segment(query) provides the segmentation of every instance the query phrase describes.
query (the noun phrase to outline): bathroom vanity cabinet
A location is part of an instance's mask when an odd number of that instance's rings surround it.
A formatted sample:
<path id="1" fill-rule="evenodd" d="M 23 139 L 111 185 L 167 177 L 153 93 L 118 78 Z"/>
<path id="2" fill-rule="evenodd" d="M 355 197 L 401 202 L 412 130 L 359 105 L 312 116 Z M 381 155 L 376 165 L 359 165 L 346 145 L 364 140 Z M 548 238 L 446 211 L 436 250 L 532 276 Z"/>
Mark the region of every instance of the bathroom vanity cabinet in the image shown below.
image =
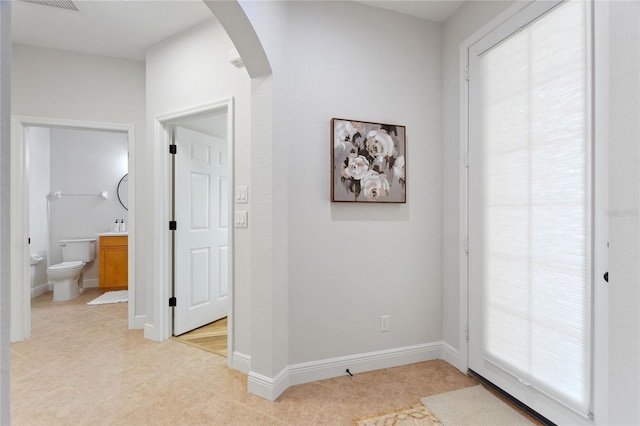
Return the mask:
<path id="1" fill-rule="evenodd" d="M 102 292 L 128 289 L 128 235 L 101 235 L 99 239 L 99 287 Z"/>

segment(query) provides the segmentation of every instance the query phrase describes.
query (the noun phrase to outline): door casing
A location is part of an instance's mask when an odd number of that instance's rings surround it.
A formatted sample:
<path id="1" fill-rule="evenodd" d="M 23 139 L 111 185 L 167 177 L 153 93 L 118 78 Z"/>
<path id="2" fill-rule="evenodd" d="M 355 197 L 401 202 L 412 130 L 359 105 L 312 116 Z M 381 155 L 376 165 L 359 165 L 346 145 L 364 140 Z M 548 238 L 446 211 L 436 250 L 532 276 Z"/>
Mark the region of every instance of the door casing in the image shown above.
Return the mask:
<path id="1" fill-rule="evenodd" d="M 130 329 L 143 327 L 144 319 L 135 316 L 135 160 L 135 143 L 134 126 L 129 124 L 92 122 L 40 117 L 13 116 L 11 131 L 11 255 L 11 342 L 20 341 L 31 336 L 31 310 L 28 233 L 29 227 L 28 180 L 25 128 L 30 126 L 55 127 L 126 132 L 128 137 L 128 148 L 129 154 L 128 169 L 130 185 L 129 193 L 128 228 L 128 261 L 129 265 L 128 276 L 129 286 L 128 325 Z"/>
<path id="2" fill-rule="evenodd" d="M 145 326 L 145 337 L 150 339 L 159 341 L 168 339 L 172 334 L 171 308 L 167 305 L 169 298 L 172 293 L 171 271 L 171 232 L 168 225 L 171 218 L 171 158 L 168 150 L 172 140 L 171 128 L 173 124 L 181 120 L 224 110 L 227 114 L 227 128 L 229 179 L 229 242 L 228 287 L 229 291 L 228 338 L 228 354 L 227 361 L 229 368 L 233 367 L 233 340 L 234 272 L 234 242 L 235 230 L 233 225 L 234 209 L 235 178 L 234 161 L 234 122 L 234 97 L 223 99 L 157 116 L 154 121 L 154 141 L 164 148 L 156 150 L 161 158 L 156 159 L 156 164 L 160 164 L 156 178 L 156 190 L 158 194 L 162 194 L 157 233 L 160 237 L 160 243 L 156 249 L 155 255 L 158 260 L 155 276 L 159 277 L 159 284 L 149 291 L 150 309 L 153 310 L 154 327 Z"/>

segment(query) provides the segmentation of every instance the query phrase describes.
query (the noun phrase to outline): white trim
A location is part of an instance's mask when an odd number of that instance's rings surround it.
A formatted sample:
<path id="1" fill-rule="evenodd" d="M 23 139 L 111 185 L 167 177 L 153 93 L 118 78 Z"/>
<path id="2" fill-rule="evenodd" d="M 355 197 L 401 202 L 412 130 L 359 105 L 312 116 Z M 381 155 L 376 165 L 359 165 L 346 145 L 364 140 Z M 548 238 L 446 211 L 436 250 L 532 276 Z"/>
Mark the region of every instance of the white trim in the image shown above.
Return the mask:
<path id="1" fill-rule="evenodd" d="M 219 100 L 156 116 L 154 122 L 155 174 L 154 172 L 155 193 L 159 195 L 155 210 L 161 212 L 159 221 L 156 225 L 160 240 L 155 249 L 156 263 L 157 267 L 155 274 L 160 285 L 152 287 L 153 297 L 149 298 L 154 302 L 151 308 L 154 313 L 154 324 L 145 324 L 145 337 L 152 340 L 162 341 L 168 339 L 172 334 L 172 312 L 167 302 L 171 291 L 171 254 L 170 247 L 171 235 L 167 225 L 170 219 L 170 203 L 169 185 L 171 174 L 171 165 L 167 147 L 171 140 L 171 135 L 167 127 L 181 119 L 205 114 L 226 108 L 227 118 L 227 132 L 229 175 L 229 254 L 229 265 L 228 348 L 228 353 L 234 353 L 233 337 L 234 327 L 233 315 L 234 295 L 234 257 L 235 229 L 233 223 L 235 206 L 234 202 L 235 174 L 235 130 L 234 97 L 230 97 Z M 233 357 L 228 357 L 228 366 L 233 369 L 234 361 Z"/>
<path id="2" fill-rule="evenodd" d="M 270 401 L 274 401 L 290 386 L 289 379 L 289 372 L 288 368 L 285 368 L 272 379 L 268 377 L 252 371 L 249 372 L 248 377 L 248 392 L 268 400 Z"/>
<path id="3" fill-rule="evenodd" d="M 12 65 L 11 22 L 12 2 L 3 2 L 0 6 L 0 215 L 2 219 L 0 223 L 0 363 L 0 424 L 10 424 L 11 416 L 11 392 L 10 367 L 11 349 L 9 343 L 10 338 L 9 334 L 12 317 L 11 298 L 11 270 L 15 268 L 10 264 L 11 242 L 11 233 L 12 223 L 6 219 L 12 215 L 11 202 L 11 150 L 10 130 L 11 124 L 11 83 Z"/>
<path id="4" fill-rule="evenodd" d="M 29 262 L 29 250 L 27 242 L 28 226 L 28 194 L 26 190 L 26 149 L 24 141 L 24 123 L 16 117 L 12 117 L 11 134 L 10 172 L 11 176 L 10 205 L 10 248 L 11 304 L 10 341 L 14 342 L 21 341 L 31 336 L 31 310 Z"/>
<path id="5" fill-rule="evenodd" d="M 244 373 L 247 374 L 251 371 L 251 356 L 235 351 L 233 354 L 231 361 L 233 362 L 230 368 L 235 369 Z"/>
<path id="6" fill-rule="evenodd" d="M 594 243 L 594 280 L 593 298 L 594 302 L 593 327 L 593 404 L 594 421 L 598 424 L 610 424 L 609 418 L 609 345 L 599 343 L 607 341 L 609 330 L 609 285 L 602 281 L 604 273 L 609 270 L 608 253 L 609 217 L 604 213 L 608 211 L 609 141 L 609 23 L 609 2 L 595 1 L 593 11 L 594 25 L 593 29 L 594 67 L 593 93 L 594 99 L 594 171 L 594 223 L 595 229 L 593 237 Z"/>
<path id="7" fill-rule="evenodd" d="M 135 148 L 134 131 L 134 126 L 130 124 L 84 121 L 50 118 L 46 117 L 13 116 L 11 131 L 11 229 L 11 308 L 11 342 L 24 340 L 31 335 L 31 300 L 28 239 L 29 219 L 27 184 L 26 149 L 24 138 L 24 128 L 30 126 L 59 127 L 81 129 L 93 129 L 126 132 L 128 137 L 129 163 L 129 171 L 130 177 L 135 178 L 135 172 L 133 160 L 133 152 Z M 129 328 L 134 328 L 135 288 L 135 253 L 133 244 L 135 236 L 135 214 L 134 203 L 130 201 L 135 198 L 135 190 L 129 192 L 130 199 L 128 215 L 130 224 L 129 233 L 129 282 L 130 296 L 128 318 Z"/>
<path id="8" fill-rule="evenodd" d="M 135 138 L 135 129 L 132 125 L 129 132 L 128 161 L 128 194 L 127 198 L 128 234 L 128 288 L 129 292 L 128 299 L 128 327 L 131 329 L 142 329 L 144 325 L 135 319 L 140 315 L 136 315 L 136 291 L 137 287 L 136 278 L 136 201 L 136 192 L 135 153 L 136 149 Z M 142 301 L 146 303 L 146 297 L 142 297 Z M 144 288 L 144 286 L 139 287 Z"/>
<path id="9" fill-rule="evenodd" d="M 146 315 L 136 315 L 135 317 L 134 315 L 133 328 L 136 329 L 144 329 L 145 327 L 146 319 Z"/>
<path id="10" fill-rule="evenodd" d="M 443 359 L 445 350 L 448 358 L 453 359 L 455 351 L 448 345 L 441 341 L 436 342 L 378 351 L 309 362 L 296 364 L 288 366 L 279 373 L 273 379 L 252 371 L 249 372 L 248 385 L 249 392 L 266 399 L 273 401 L 290 386 L 336 377 L 345 376 L 347 368 L 353 374 L 394 367 L 436 359 Z"/>
<path id="11" fill-rule="evenodd" d="M 413 363 L 442 358 L 442 342 L 436 342 L 391 349 L 354 355 L 334 358 L 289 366 L 290 378 L 291 385 L 295 385 L 345 375 L 347 367 L 352 374 L 394 367 Z"/>
<path id="12" fill-rule="evenodd" d="M 154 324 L 146 322 L 147 319 L 145 315 L 144 329 L 143 334 L 143 335 L 146 339 L 158 341 L 159 339 L 156 338 L 157 333 Z"/>
<path id="13" fill-rule="evenodd" d="M 234 313 L 235 294 L 234 290 L 235 274 L 235 226 L 233 225 L 235 214 L 235 113 L 235 99 L 232 97 L 227 100 L 227 133 L 228 155 L 228 164 L 230 165 L 229 180 L 229 191 L 228 191 L 230 211 L 228 212 L 230 224 L 229 228 L 229 245 L 230 255 L 228 259 L 228 271 L 229 289 L 228 302 L 227 341 L 228 353 L 235 353 L 233 336 L 235 331 L 233 318 L 235 318 Z M 228 356 L 228 367 L 233 368 L 234 364 L 234 360 Z M 249 363 L 246 371 L 250 371 L 250 356 Z"/>
<path id="14" fill-rule="evenodd" d="M 442 359 L 455 367 L 459 370 L 465 372 L 467 371 L 467 365 L 466 361 L 461 357 L 460 352 L 445 342 L 442 342 Z"/>
<path id="15" fill-rule="evenodd" d="M 153 193 L 158 195 L 155 199 L 154 211 L 158 212 L 157 218 L 160 218 L 155 224 L 156 230 L 154 234 L 159 236 L 159 240 L 154 245 L 153 249 L 155 267 L 151 282 L 156 284 L 149 286 L 147 293 L 147 312 L 152 311 L 151 323 L 145 323 L 144 337 L 151 340 L 158 341 L 168 340 L 171 335 L 171 314 L 168 302 L 170 291 L 170 235 L 167 227 L 170 216 L 168 193 L 170 166 L 169 159 L 165 148 L 170 142 L 170 136 L 158 118 L 153 122 L 153 138 L 152 151 L 154 155 L 153 182 Z"/>
<path id="16" fill-rule="evenodd" d="M 461 45 L 459 56 L 460 72 L 459 83 L 459 92 L 461 96 L 459 116 L 460 117 L 459 158 L 459 242 L 458 256 L 459 260 L 459 319 L 458 342 L 460 361 L 458 368 L 465 373 L 468 368 L 468 343 L 467 339 L 468 319 L 468 202 L 468 167 L 469 163 L 468 150 L 468 73 L 468 48 L 463 49 Z"/>
<path id="17" fill-rule="evenodd" d="M 524 8 L 518 8 L 518 13 L 511 16 L 500 24 L 494 27 L 473 46 L 475 56 L 482 56 L 525 27 L 538 20 L 566 0 L 545 0 L 543 1 L 535 1 L 527 3 Z M 509 21 L 509 26 L 500 25 Z M 535 16 L 534 22 L 529 18 Z M 481 29 L 483 30 L 488 27 L 485 26 Z"/>

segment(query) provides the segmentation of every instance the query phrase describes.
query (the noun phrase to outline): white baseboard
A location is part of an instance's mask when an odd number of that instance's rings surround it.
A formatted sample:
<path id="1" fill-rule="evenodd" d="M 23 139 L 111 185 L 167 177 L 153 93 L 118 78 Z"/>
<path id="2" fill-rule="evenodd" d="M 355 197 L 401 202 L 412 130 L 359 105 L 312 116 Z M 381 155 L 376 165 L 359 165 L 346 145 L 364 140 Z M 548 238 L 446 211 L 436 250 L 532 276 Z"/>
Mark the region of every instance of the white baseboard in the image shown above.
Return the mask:
<path id="1" fill-rule="evenodd" d="M 293 365 L 289 367 L 289 384 L 294 385 L 347 375 L 346 368 L 353 374 L 381 369 L 441 358 L 442 352 L 441 342 L 437 342 L 391 349 L 323 360 Z"/>
<path id="2" fill-rule="evenodd" d="M 289 378 L 289 369 L 285 368 L 273 378 L 268 377 L 252 371 L 248 372 L 248 392 L 268 400 L 271 401 L 275 401 L 290 385 L 288 378 Z"/>
<path id="3" fill-rule="evenodd" d="M 31 289 L 31 297 L 32 299 L 48 292 L 52 290 L 52 284 L 48 283 L 44 283 L 37 286 Z"/>
<path id="4" fill-rule="evenodd" d="M 249 392 L 266 399 L 273 401 L 290 386 L 346 375 L 346 368 L 353 374 L 425 361 L 443 358 L 443 341 L 434 343 L 424 344 L 354 355 L 291 365 L 283 370 L 274 378 L 270 378 L 255 372 L 249 372 L 248 385 Z"/>
<path id="5" fill-rule="evenodd" d="M 144 338 L 154 341 L 160 341 L 156 335 L 156 331 L 153 324 L 148 323 L 144 323 L 144 330 L 143 334 Z"/>
<path id="6" fill-rule="evenodd" d="M 143 329 L 145 328 L 146 320 L 146 315 L 138 315 L 134 317 L 134 321 L 133 328 L 136 329 Z"/>
<path id="7" fill-rule="evenodd" d="M 455 367 L 459 370 L 466 373 L 466 369 L 463 365 L 461 357 L 460 352 L 445 342 L 442 342 L 442 359 Z"/>
<path id="8" fill-rule="evenodd" d="M 232 358 L 232 368 L 247 374 L 251 371 L 251 356 L 234 351 Z"/>

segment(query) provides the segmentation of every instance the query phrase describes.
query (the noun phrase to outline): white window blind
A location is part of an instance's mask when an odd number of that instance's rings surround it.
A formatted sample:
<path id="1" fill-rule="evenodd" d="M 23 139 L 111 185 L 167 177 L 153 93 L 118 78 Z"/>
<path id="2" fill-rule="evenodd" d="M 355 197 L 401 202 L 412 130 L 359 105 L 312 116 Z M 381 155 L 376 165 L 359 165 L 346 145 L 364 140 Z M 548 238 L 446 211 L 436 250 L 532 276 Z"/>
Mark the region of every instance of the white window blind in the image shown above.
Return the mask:
<path id="1" fill-rule="evenodd" d="M 480 279 L 484 306 L 484 358 L 563 404 L 585 415 L 589 412 L 591 393 L 591 223 L 590 114 L 588 18 L 587 1 L 571 1 L 561 5 L 483 53 L 480 59 L 482 140 L 481 174 L 483 193 L 476 214 L 480 214 L 480 260 L 484 272 Z"/>

